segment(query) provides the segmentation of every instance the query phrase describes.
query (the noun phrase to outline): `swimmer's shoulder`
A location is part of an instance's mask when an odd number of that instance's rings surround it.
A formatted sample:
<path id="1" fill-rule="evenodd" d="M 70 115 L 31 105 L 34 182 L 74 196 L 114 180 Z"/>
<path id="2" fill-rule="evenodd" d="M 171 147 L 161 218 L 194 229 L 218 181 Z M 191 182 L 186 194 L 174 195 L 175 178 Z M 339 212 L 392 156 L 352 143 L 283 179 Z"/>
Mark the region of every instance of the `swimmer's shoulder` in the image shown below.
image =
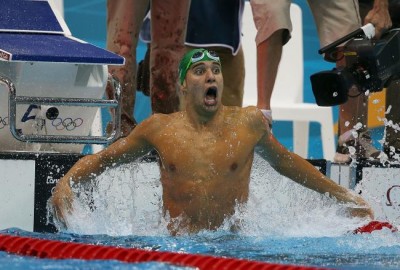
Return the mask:
<path id="1" fill-rule="evenodd" d="M 262 133 L 266 133 L 269 129 L 268 124 L 260 109 L 255 106 L 249 106 L 247 107 L 232 107 L 232 115 L 237 114 L 236 117 L 241 123 L 245 123 L 247 127 L 254 131 L 258 130 L 258 131 Z"/>
<path id="2" fill-rule="evenodd" d="M 163 130 L 168 126 L 176 122 L 180 122 L 178 121 L 183 118 L 183 113 L 181 112 L 177 112 L 175 113 L 167 114 L 157 113 L 153 114 L 149 117 L 142 121 L 134 130 L 138 129 L 137 130 L 138 133 L 153 134 L 159 132 Z"/>
<path id="3" fill-rule="evenodd" d="M 255 106 L 246 106 L 248 107 L 243 107 L 243 111 L 246 115 L 256 117 L 260 117 L 262 114 L 260 110 L 260 109 Z"/>
<path id="4" fill-rule="evenodd" d="M 156 113 L 152 115 L 149 119 L 150 122 L 154 125 L 162 125 L 164 126 L 168 124 L 172 124 L 172 123 L 181 121 L 184 117 L 184 112 L 180 111 L 179 112 L 169 113 L 171 114 Z"/>
<path id="5" fill-rule="evenodd" d="M 245 119 L 252 123 L 254 121 L 259 122 L 262 118 L 263 116 L 261 111 L 255 106 L 242 107 L 232 106 L 226 106 L 225 109 L 228 115 L 230 115 L 239 119 L 242 121 Z"/>

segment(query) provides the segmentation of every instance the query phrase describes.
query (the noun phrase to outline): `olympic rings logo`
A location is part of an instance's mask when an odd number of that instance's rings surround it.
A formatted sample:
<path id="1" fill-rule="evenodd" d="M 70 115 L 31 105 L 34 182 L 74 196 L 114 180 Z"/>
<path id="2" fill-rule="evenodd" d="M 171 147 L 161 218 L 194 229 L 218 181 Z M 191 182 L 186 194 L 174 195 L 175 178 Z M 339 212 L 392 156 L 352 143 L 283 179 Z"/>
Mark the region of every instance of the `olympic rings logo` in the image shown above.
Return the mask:
<path id="1" fill-rule="evenodd" d="M 82 118 L 78 118 L 74 119 L 68 117 L 68 118 L 63 119 L 61 118 L 57 118 L 52 121 L 52 126 L 56 128 L 56 130 L 64 130 L 71 131 L 79 127 L 83 124 L 83 120 Z"/>
<path id="2" fill-rule="evenodd" d="M 6 126 L 8 125 L 8 117 L 2 118 L 4 117 L 0 117 L 0 129 L 2 129 Z"/>

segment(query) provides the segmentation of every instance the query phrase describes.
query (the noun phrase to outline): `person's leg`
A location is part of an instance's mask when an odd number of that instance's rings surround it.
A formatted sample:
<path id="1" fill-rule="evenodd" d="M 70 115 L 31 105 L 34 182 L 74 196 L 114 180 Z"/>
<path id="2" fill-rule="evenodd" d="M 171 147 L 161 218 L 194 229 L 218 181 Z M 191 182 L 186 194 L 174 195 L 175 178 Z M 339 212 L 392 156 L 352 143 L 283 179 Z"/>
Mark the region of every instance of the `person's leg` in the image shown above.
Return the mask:
<path id="1" fill-rule="evenodd" d="M 347 102 L 339 106 L 338 134 L 339 134 L 337 151 L 334 158 L 335 162 L 343 163 L 351 161 L 351 156 L 358 158 L 364 157 L 365 158 L 377 158 L 381 152 L 372 145 L 372 140 L 369 133 L 367 124 L 368 120 L 368 96 L 363 93 L 357 97 L 349 98 Z M 360 94 L 356 88 L 353 93 L 355 95 Z M 353 147 L 353 151 L 348 147 Z M 351 90 L 349 94 L 351 94 Z"/>
<path id="2" fill-rule="evenodd" d="M 226 106 L 237 106 L 241 107 L 243 102 L 244 84 L 245 73 L 244 60 L 244 56 L 242 48 L 239 49 L 236 55 L 233 55 L 231 49 L 227 48 L 218 47 L 214 47 L 209 50 L 215 50 L 219 56 L 221 60 L 222 68 L 222 72 L 224 80 L 224 87 L 222 99 L 222 103 Z"/>
<path id="3" fill-rule="evenodd" d="M 122 87 L 121 98 L 122 96 L 121 111 L 121 135 L 126 137 L 136 124 L 133 114 L 136 92 L 136 50 L 139 31 L 148 6 L 148 1 L 136 0 L 107 0 L 107 49 L 120 55 L 125 58 L 125 64 L 122 66 L 109 66 L 109 72 L 120 81 Z M 108 86 L 106 90 L 106 94 L 109 99 L 113 97 L 112 89 Z M 111 128 L 110 124 L 107 129 Z"/>
<path id="4" fill-rule="evenodd" d="M 274 86 L 279 64 L 281 57 L 283 45 L 290 39 L 290 32 L 292 29 L 290 18 L 290 8 L 291 0 L 285 0 L 273 1 L 265 0 L 250 0 L 254 20 L 257 30 L 256 42 L 257 48 L 257 92 L 258 94 L 257 107 L 261 109 L 271 123 L 272 122 L 271 111 L 271 98 Z"/>
<path id="5" fill-rule="evenodd" d="M 283 42 L 282 38 L 284 29 L 280 29 L 275 32 L 266 40 L 260 43 L 257 47 L 257 82 L 258 92 L 257 107 L 261 109 L 271 110 L 271 98 L 278 70 L 279 64 L 281 59 L 283 47 Z"/>
<path id="6" fill-rule="evenodd" d="M 339 106 L 338 132 L 339 136 L 339 143 L 338 141 L 339 148 L 344 145 L 349 141 L 354 140 L 362 132 L 367 131 L 368 113 L 368 96 L 363 93 L 360 94 L 357 88 L 352 88 L 349 93 L 349 96 L 358 96 L 356 97 L 349 97 L 347 102 Z M 335 161 L 348 161 L 348 151 L 344 150 L 342 151 L 338 151 L 338 154 L 334 157 L 338 160 Z M 363 18 L 369 8 L 363 5 L 361 10 L 359 10 L 360 15 L 359 22 L 357 25 L 354 25 L 354 29 L 349 29 L 346 31 L 350 32 L 356 29 L 357 26 L 361 26 L 361 14 Z M 340 55 L 340 60 L 336 64 L 338 67 L 346 65 L 342 55 Z M 342 156 L 343 152 L 347 155 Z"/>
<path id="7" fill-rule="evenodd" d="M 151 79 L 150 83 L 151 101 L 152 109 L 154 113 L 171 113 L 179 110 L 179 102 L 177 90 L 178 76 L 178 66 L 181 58 L 185 51 L 184 41 L 185 41 L 189 9 L 191 1 L 169 0 L 153 0 L 151 8 L 151 27 L 152 35 L 150 65 Z"/>

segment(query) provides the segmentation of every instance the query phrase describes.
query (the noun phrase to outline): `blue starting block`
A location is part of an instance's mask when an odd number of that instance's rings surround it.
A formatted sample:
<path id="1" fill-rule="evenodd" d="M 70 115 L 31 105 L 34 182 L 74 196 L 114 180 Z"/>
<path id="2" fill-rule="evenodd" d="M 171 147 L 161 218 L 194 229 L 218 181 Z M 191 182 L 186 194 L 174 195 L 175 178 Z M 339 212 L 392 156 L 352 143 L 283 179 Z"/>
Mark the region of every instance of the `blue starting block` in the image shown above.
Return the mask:
<path id="1" fill-rule="evenodd" d="M 120 87 L 118 82 L 109 76 L 107 65 L 124 65 L 124 58 L 108 51 L 73 37 L 62 17 L 57 14 L 48 1 L 22 0 L 9 1 L 5 0 L 0 0 L 2 7 L 2 15 L 0 19 L 0 87 L 0 151 L 82 152 L 84 144 L 107 144 L 111 142 L 119 135 L 120 121 Z M 100 122 L 100 107 L 113 108 L 115 122 L 111 134 L 104 136 Z M 103 98 L 108 83 L 114 87 L 114 98 L 109 100 Z M 93 123 L 97 124 L 97 130 L 94 130 Z"/>

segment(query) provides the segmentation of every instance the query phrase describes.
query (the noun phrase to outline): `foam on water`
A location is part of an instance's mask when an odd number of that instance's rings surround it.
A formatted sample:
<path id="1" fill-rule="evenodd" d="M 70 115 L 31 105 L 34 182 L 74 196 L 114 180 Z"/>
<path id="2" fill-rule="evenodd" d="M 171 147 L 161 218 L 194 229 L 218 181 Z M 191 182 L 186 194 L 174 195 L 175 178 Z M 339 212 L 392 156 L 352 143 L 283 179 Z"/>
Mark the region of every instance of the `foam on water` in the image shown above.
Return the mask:
<path id="1" fill-rule="evenodd" d="M 242 229 L 240 234 L 246 236 L 287 236 L 294 237 L 309 236 L 313 237 L 342 235 L 366 223 L 365 220 L 347 217 L 344 213 L 345 207 L 337 205 L 334 200 L 307 189 L 275 172 L 266 162 L 256 155 L 252 171 L 249 202 L 244 206 L 238 207 L 237 213 L 232 219 L 242 219 Z M 67 217 L 68 231 L 81 234 L 136 235 L 168 235 L 166 228 L 167 221 L 162 214 L 161 186 L 159 179 L 159 169 L 156 163 L 135 163 L 107 171 L 96 180 L 92 196 L 82 196 L 74 202 L 74 213 Z M 227 220 L 221 230 L 227 230 L 232 220 Z"/>

